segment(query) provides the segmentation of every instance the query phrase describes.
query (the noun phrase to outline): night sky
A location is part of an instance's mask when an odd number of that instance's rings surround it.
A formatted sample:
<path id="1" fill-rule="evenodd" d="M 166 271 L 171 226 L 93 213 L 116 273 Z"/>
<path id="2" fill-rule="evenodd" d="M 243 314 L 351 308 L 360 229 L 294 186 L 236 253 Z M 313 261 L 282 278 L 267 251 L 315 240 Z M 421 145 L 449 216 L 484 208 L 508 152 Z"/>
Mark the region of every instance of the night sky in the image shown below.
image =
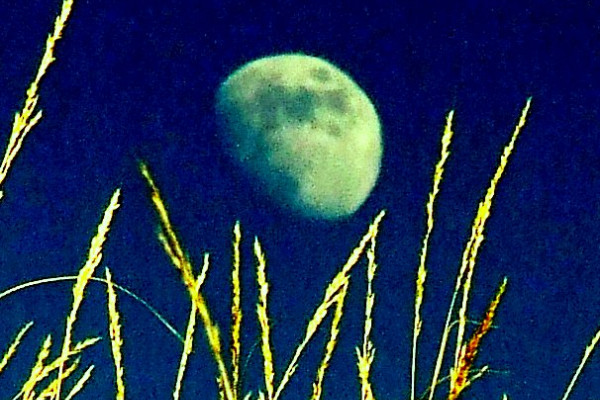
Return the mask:
<path id="1" fill-rule="evenodd" d="M 232 228 L 240 219 L 243 233 L 243 393 L 263 389 L 254 306 L 257 294 L 251 242 L 258 236 L 266 253 L 276 375 L 279 379 L 328 283 L 379 211 L 387 210 L 379 235 L 373 341 L 377 351 L 372 373 L 376 399 L 408 399 L 415 274 L 425 225 L 425 207 L 446 115 L 453 108 L 455 136 L 437 205 L 429 261 L 419 362 L 418 393 L 429 385 L 439 338 L 463 250 L 477 208 L 527 98 L 533 96 L 529 118 L 498 189 L 474 279 L 470 317 L 477 321 L 504 276 L 509 282 L 492 331 L 485 337 L 477 363 L 493 369 L 464 395 L 471 399 L 500 399 L 505 392 L 513 399 L 559 399 L 600 321 L 600 196 L 600 11 L 591 1 L 541 2 L 458 2 L 392 1 L 348 2 L 291 0 L 263 2 L 164 0 L 76 0 L 71 18 L 55 53 L 57 60 L 42 83 L 40 106 L 45 116 L 27 138 L 3 188 L 5 197 L 0 204 L 0 291 L 39 278 L 75 274 L 85 261 L 89 242 L 114 189 L 122 187 L 122 205 L 115 218 L 101 268 L 110 267 L 115 281 L 143 297 L 183 333 L 190 307 L 185 287 L 156 239 L 157 220 L 136 163 L 145 159 L 161 188 L 176 228 L 197 269 L 205 252 L 210 252 L 212 265 L 203 291 L 224 338 L 228 335 Z M 297 51 L 327 59 L 349 73 L 371 98 L 382 121 L 385 148 L 381 176 L 371 196 L 352 218 L 333 222 L 313 221 L 291 216 L 261 198 L 225 155 L 215 124 L 214 97 L 219 84 L 236 68 L 257 57 Z M 0 4 L 0 134 L 5 142 L 43 51 L 44 41 L 60 8 L 60 0 L 3 0 Z M 170 399 L 182 346 L 144 307 L 121 293 L 127 399 Z M 12 398 L 24 380 L 47 332 L 59 342 L 71 301 L 70 283 L 57 283 L 26 289 L 1 300 L 0 348 L 4 349 L 21 326 L 29 320 L 36 322 L 6 373 L 0 376 L 0 398 Z M 339 344 L 325 382 L 325 399 L 359 399 L 355 348 L 361 341 L 365 286 L 364 260 L 354 272 Z M 81 399 L 114 397 L 113 368 L 107 336 L 104 286 L 91 282 L 75 332 L 76 341 L 92 335 L 105 337 L 81 361 L 98 366 Z M 215 369 L 203 333 L 199 332 L 184 386 L 184 398 L 216 398 Z M 309 348 L 282 399 L 307 399 L 329 325 Z M 600 355 L 594 353 L 570 399 L 590 400 L 600 395 Z"/>

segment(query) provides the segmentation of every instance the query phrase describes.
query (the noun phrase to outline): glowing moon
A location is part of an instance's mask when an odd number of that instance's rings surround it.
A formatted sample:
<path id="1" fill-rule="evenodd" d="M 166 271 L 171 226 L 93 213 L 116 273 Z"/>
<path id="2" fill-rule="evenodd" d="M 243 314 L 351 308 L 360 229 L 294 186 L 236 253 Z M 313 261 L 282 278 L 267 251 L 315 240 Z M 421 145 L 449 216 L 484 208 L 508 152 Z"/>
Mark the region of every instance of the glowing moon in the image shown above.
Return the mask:
<path id="1" fill-rule="evenodd" d="M 217 115 L 221 133 L 233 158 L 249 175 L 255 185 L 281 207 L 311 218 L 336 219 L 351 215 L 362 205 L 372 190 L 379 174 L 383 147 L 379 120 L 375 108 L 365 93 L 348 75 L 332 64 L 322 59 L 301 54 L 285 54 L 262 58 L 245 64 L 229 76 L 219 88 L 216 100 Z"/>

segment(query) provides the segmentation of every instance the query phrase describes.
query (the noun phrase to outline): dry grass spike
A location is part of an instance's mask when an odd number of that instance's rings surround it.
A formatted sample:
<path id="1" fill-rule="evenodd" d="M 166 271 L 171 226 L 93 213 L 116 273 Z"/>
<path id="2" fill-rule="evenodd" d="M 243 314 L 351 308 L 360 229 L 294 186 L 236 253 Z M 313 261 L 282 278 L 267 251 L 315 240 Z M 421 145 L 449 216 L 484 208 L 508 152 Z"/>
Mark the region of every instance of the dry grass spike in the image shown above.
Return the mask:
<path id="1" fill-rule="evenodd" d="M 375 293 L 373 289 L 373 283 L 377 267 L 375 258 L 376 238 L 375 235 L 371 240 L 366 254 L 368 262 L 367 265 L 367 290 L 365 302 L 364 325 L 362 351 L 357 349 L 358 361 L 359 378 L 361 385 L 361 400 L 373 400 L 374 398 L 372 386 L 370 382 L 370 371 L 375 355 L 375 349 L 370 337 L 373 326 L 373 312 L 375 301 Z"/>
<path id="2" fill-rule="evenodd" d="M 346 283 L 349 278 L 349 273 L 356 264 L 364 252 L 367 245 L 373 238 L 377 236 L 380 223 L 386 212 L 382 210 L 375 218 L 369 227 L 368 231 L 361 239 L 358 245 L 354 248 L 346 262 L 327 287 L 322 301 L 307 324 L 304 337 L 297 347 L 292 358 L 287 367 L 274 395 L 274 399 L 277 400 L 286 386 L 297 367 L 298 362 L 306 347 L 327 315 L 329 308 L 335 304 L 336 297 L 340 290 Z"/>
<path id="3" fill-rule="evenodd" d="M 466 309 L 471 285 L 471 281 L 479 248 L 484 238 L 483 232 L 490 213 L 496 188 L 505 169 L 517 139 L 526 121 L 532 98 L 528 98 L 509 142 L 505 147 L 498 166 L 488 188 L 484 199 L 480 203 L 473 223 L 471 236 L 465 248 L 461 265 L 456 281 L 450 305 L 447 313 L 431 384 L 429 400 L 433 400 L 443 361 L 450 331 L 452 318 L 458 296 L 462 289 L 463 296 L 458 318 L 457 348 L 455 353 L 454 368 L 456 369 L 458 364 L 460 348 L 462 344 L 466 322 Z"/>
<path id="4" fill-rule="evenodd" d="M 191 304 L 191 308 L 187 325 L 184 346 L 180 360 L 173 396 L 174 400 L 178 400 L 180 396 L 182 386 L 188 358 L 192 351 L 193 347 L 193 339 L 195 331 L 197 311 L 196 303 L 192 301 Z M 207 275 L 209 264 L 209 259 L 208 254 L 205 254 L 202 270 L 199 277 L 198 277 L 195 289 L 197 294 L 199 293 Z"/>
<path id="5" fill-rule="evenodd" d="M 123 359 L 121 348 L 122 350 L 123 341 L 121 333 L 120 317 L 117 308 L 117 298 L 112 281 L 112 277 L 108 268 L 106 268 L 105 273 L 107 284 L 108 307 L 109 325 L 109 333 L 110 337 L 112 354 L 115 367 L 116 383 L 117 389 L 116 400 L 124 400 L 125 396 L 124 371 L 122 357 Z"/>
<path id="6" fill-rule="evenodd" d="M 139 163 L 140 170 L 151 192 L 151 198 L 155 209 L 158 215 L 161 230 L 158 237 L 176 269 L 181 273 L 182 280 L 188 291 L 189 296 L 196 305 L 202 320 L 211 351 L 219 372 L 218 379 L 223 391 L 226 400 L 236 400 L 235 393 L 232 387 L 229 372 L 226 367 L 223 356 L 219 330 L 212 318 L 207 304 L 201 293 L 197 293 L 195 289 L 196 285 L 196 280 L 193 275 L 191 263 L 183 249 L 172 225 L 164 202 L 146 164 Z"/>
<path id="7" fill-rule="evenodd" d="M 435 201 L 439 192 L 443 176 L 445 164 L 450 154 L 449 148 L 453 135 L 452 124 L 454 111 L 450 111 L 446 118 L 446 123 L 442 137 L 440 156 L 435 168 L 432 190 L 429 195 L 426 210 L 427 221 L 426 226 L 426 232 L 423 241 L 420 254 L 420 260 L 417 275 L 415 294 L 415 301 L 413 331 L 413 336 L 411 366 L 411 400 L 415 400 L 416 392 L 416 379 L 417 367 L 416 362 L 417 358 L 418 338 L 421 332 L 422 322 L 420 311 L 424 295 L 426 276 L 427 276 L 426 263 L 429 241 L 434 225 L 434 209 Z"/>
<path id="8" fill-rule="evenodd" d="M 481 322 L 468 342 L 462 345 L 459 356 L 458 367 L 451 370 L 450 392 L 447 400 L 456 400 L 463 390 L 470 385 L 471 379 L 469 375 L 472 369 L 474 361 L 479 349 L 482 339 L 490 330 L 498 305 L 505 290 L 507 282 L 505 278 L 497 292 L 495 297 L 490 304 Z"/>
<path id="9" fill-rule="evenodd" d="M 329 338 L 325 348 L 325 352 L 318 369 L 316 378 L 313 384 L 313 392 L 311 400 L 320 400 L 323 390 L 323 383 L 325 375 L 337 344 L 337 339 L 341 328 L 339 328 L 343 314 L 343 310 L 349 285 L 349 280 L 347 280 L 345 284 L 341 287 L 339 292 L 335 298 L 335 308 L 329 334 Z"/>
<path id="10" fill-rule="evenodd" d="M 234 226 L 232 274 L 232 287 L 231 326 L 231 353 L 232 375 L 232 385 L 237 399 L 240 394 L 239 381 L 239 375 L 241 351 L 241 341 L 240 336 L 242 320 L 241 295 L 241 286 L 240 269 L 241 259 L 240 254 L 241 230 L 239 220 Z"/>
<path id="11" fill-rule="evenodd" d="M 567 400 L 569 397 L 577 381 L 583 370 L 583 369 L 592 353 L 600 340 L 600 329 L 599 329 L 585 349 L 584 354 L 570 382 L 565 391 L 561 400 Z"/>
<path id="12" fill-rule="evenodd" d="M 0 168 L 0 200 L 3 196 L 3 191 L 1 190 L 9 170 L 14 160 L 21 148 L 24 139 L 34 126 L 38 123 L 42 116 L 42 112 L 36 110 L 39 97 L 38 91 L 40 82 L 46 73 L 49 66 L 55 60 L 54 53 L 55 44 L 61 38 L 64 28 L 72 10 L 73 0 L 63 0 L 60 13 L 56 18 L 53 31 L 47 38 L 44 52 L 34 79 L 31 83 L 26 93 L 26 99 L 22 110 L 16 113 L 8 143 Z"/>
<path id="13" fill-rule="evenodd" d="M 33 326 L 33 322 L 31 321 L 24 325 L 21 329 L 16 336 L 3 356 L 2 360 L 0 362 L 0 374 L 4 370 L 14 355 L 18 346 L 19 346 L 24 336 L 29 329 Z"/>
<path id="14" fill-rule="evenodd" d="M 260 244 L 258 238 L 255 238 L 254 245 L 254 252 L 257 259 L 257 282 L 259 290 L 259 299 L 257 305 L 257 316 L 260 327 L 260 335 L 261 347 L 263 358 L 263 371 L 266 391 L 268 400 L 274 399 L 274 364 L 273 355 L 271 347 L 270 328 L 268 313 L 268 297 L 269 287 L 266 275 L 266 258 Z"/>
<path id="15" fill-rule="evenodd" d="M 116 189 L 107 208 L 104 213 L 103 218 L 97 229 L 97 234 L 92 238 L 87 260 L 83 267 L 79 271 L 78 278 L 73 288 L 73 301 L 70 314 L 67 318 L 61 356 L 65 361 L 71 349 L 71 344 L 73 329 L 75 323 L 77 319 L 77 314 L 84 297 L 85 289 L 96 268 L 99 264 L 102 258 L 102 251 L 103 245 L 107 238 L 113 216 L 119 206 L 120 189 Z M 59 368 L 59 380 L 57 384 L 55 399 L 60 400 L 61 385 L 60 376 L 61 378 L 64 366 L 62 363 Z"/>
<path id="16" fill-rule="evenodd" d="M 70 400 L 82 390 L 85 386 L 85 385 L 89 380 L 94 369 L 94 365 L 91 365 L 83 374 L 72 388 L 69 393 L 65 398 L 65 400 Z"/>

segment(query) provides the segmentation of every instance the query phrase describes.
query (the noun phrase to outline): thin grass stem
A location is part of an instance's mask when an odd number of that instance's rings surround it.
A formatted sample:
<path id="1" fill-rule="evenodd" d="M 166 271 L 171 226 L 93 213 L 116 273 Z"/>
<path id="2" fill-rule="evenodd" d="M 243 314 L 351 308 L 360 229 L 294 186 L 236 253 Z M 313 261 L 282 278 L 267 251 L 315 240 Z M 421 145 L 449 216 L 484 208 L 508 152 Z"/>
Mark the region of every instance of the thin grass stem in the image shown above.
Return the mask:
<path id="1" fill-rule="evenodd" d="M 446 123 L 442 137 L 442 145 L 439 160 L 436 165 L 434 174 L 433 187 L 428 197 L 428 201 L 426 206 L 427 226 L 421 249 L 420 257 L 420 261 L 417 274 L 415 298 L 412 351 L 411 368 L 411 400 L 415 400 L 416 392 L 417 357 L 418 339 L 421 331 L 422 321 L 420 311 L 423 300 L 427 273 L 426 266 L 426 261 L 428 250 L 429 241 L 434 225 L 434 207 L 435 201 L 440 189 L 440 185 L 443 178 L 444 166 L 450 154 L 449 147 L 453 136 L 452 123 L 454 111 L 450 111 L 446 118 Z"/>

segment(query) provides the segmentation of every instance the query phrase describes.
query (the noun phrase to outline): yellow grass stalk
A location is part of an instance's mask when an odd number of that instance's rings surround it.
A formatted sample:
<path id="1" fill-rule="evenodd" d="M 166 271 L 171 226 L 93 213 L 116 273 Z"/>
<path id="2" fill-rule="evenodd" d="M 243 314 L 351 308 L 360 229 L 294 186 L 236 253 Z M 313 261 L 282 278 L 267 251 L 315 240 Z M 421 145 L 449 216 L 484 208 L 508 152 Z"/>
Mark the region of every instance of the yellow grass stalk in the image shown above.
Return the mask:
<path id="1" fill-rule="evenodd" d="M 16 113 L 8 143 L 0 168 L 0 188 L 1 188 L 14 159 L 18 153 L 26 136 L 41 118 L 43 112 L 35 110 L 39 98 L 38 91 L 39 85 L 49 66 L 54 60 L 54 50 L 56 42 L 60 39 L 63 30 L 70 14 L 74 0 L 64 0 L 62 3 L 61 11 L 55 20 L 54 25 L 54 29 L 47 39 L 45 49 L 35 77 L 31 83 L 26 93 L 26 99 L 22 110 Z M 0 189 L 0 200 L 4 192 Z"/>
<path id="2" fill-rule="evenodd" d="M 484 200 L 480 202 L 476 217 L 472 227 L 472 234 L 463 254 L 463 258 L 461 268 L 461 274 L 466 273 L 466 278 L 463 285 L 462 294 L 462 302 L 459 312 L 457 343 L 455 355 L 455 369 L 457 366 L 459 357 L 460 347 L 462 343 L 467 320 L 466 313 L 474 268 L 479 249 L 484 239 L 484 230 L 486 222 L 490 215 L 493 197 L 494 197 L 497 185 L 504 171 L 517 139 L 525 123 L 532 98 L 528 98 L 525 106 L 522 111 L 520 118 L 509 143 L 505 147 L 500 162 L 487 190 Z"/>
<path id="3" fill-rule="evenodd" d="M 159 218 L 161 231 L 160 235 L 161 241 L 165 249 L 175 266 L 183 276 L 184 283 L 193 291 L 196 281 L 190 264 L 180 244 L 171 222 L 165 205 L 158 188 L 154 181 L 146 164 L 140 163 L 140 170 L 146 181 L 151 191 L 151 199 Z"/>
<path id="4" fill-rule="evenodd" d="M 65 400 L 72 400 L 72 398 L 82 390 L 90 378 L 94 367 L 92 364 L 84 373 L 76 383 L 73 387 L 69 393 L 65 398 Z"/>
<path id="5" fill-rule="evenodd" d="M 123 344 L 121 333 L 121 326 L 119 322 L 120 318 L 117 308 L 117 297 L 113 286 L 112 279 L 109 269 L 106 267 L 105 272 L 107 284 L 108 307 L 109 323 L 109 333 L 111 341 L 111 348 L 115 367 L 116 383 L 117 387 L 116 400 L 124 400 L 125 396 L 125 387 L 123 378 L 124 372 L 122 358 L 122 353 L 121 349 Z"/>
<path id="6" fill-rule="evenodd" d="M 84 297 L 85 289 L 96 268 L 99 264 L 102 258 L 102 247 L 107 238 L 113 216 L 119 206 L 120 189 L 117 189 L 113 194 L 109 204 L 104 213 L 103 218 L 97 229 L 97 234 L 92 238 L 87 260 L 83 267 L 79 271 L 78 278 L 73 288 L 73 301 L 70 313 L 67 318 L 65 332 L 61 354 L 61 358 L 66 359 L 71 349 L 71 345 L 73 328 L 77 318 L 77 314 Z M 55 399 L 60 399 L 61 383 L 59 379 Z M 59 370 L 59 378 L 61 377 L 64 366 L 61 364 Z"/>
<path id="7" fill-rule="evenodd" d="M 505 169 L 517 139 L 526 121 L 532 97 L 528 98 L 509 142 L 505 147 L 498 166 L 486 193 L 484 200 L 480 202 L 476 216 L 473 223 L 471 236 L 465 248 L 460 269 L 457 278 L 449 309 L 447 314 L 437 359 L 432 380 L 429 400 L 433 400 L 434 395 L 444 356 L 451 324 L 452 316 L 459 292 L 463 288 L 462 304 L 459 310 L 459 325 L 457 337 L 457 346 L 455 357 L 454 368 L 457 367 L 460 349 L 463 339 L 466 322 L 466 310 L 471 284 L 471 280 L 479 248 L 484 238 L 484 228 L 490 213 L 493 199 L 497 185 Z"/>
<path id="8" fill-rule="evenodd" d="M 426 268 L 426 262 L 429 240 L 434 224 L 434 207 L 435 201 L 440 189 L 440 185 L 443 177 L 445 163 L 449 156 L 449 147 L 453 136 L 452 123 L 454 111 L 450 111 L 446 118 L 446 123 L 442 137 L 442 144 L 439 161 L 437 163 L 435 169 L 432 190 L 428 197 L 428 201 L 426 206 L 427 226 L 421 249 L 419 266 L 418 268 L 416 284 L 413 333 L 411 373 L 411 400 L 415 400 L 416 390 L 416 367 L 418 340 L 421 330 L 422 322 L 420 311 L 424 294 L 425 282 L 427 273 Z"/>
<path id="9" fill-rule="evenodd" d="M 489 306 L 484 316 L 470 340 L 466 343 L 462 344 L 459 356 L 458 367 L 451 370 L 451 381 L 450 385 L 451 389 L 447 400 L 456 400 L 464 389 L 468 387 L 472 381 L 469 376 L 482 339 L 489 332 L 498 306 L 506 287 L 507 282 L 506 277 L 496 293 L 495 297 Z"/>
<path id="10" fill-rule="evenodd" d="M 337 338 L 339 334 L 339 327 L 343 314 L 343 309 L 347 292 L 348 292 L 349 280 L 347 280 L 341 288 L 335 299 L 336 308 L 335 309 L 331 326 L 330 331 L 329 339 L 326 345 L 324 356 L 319 366 L 316 379 L 313 385 L 313 392 L 311 400 L 318 400 L 321 398 L 323 390 L 322 388 L 325 375 L 337 343 Z M 360 364 L 360 353 L 359 355 L 359 366 Z"/>
<path id="11" fill-rule="evenodd" d="M 78 354 L 86 348 L 96 343 L 101 338 L 91 338 L 77 344 L 67 356 L 66 358 L 59 357 L 49 364 L 44 366 L 45 361 L 50 354 L 51 340 L 50 336 L 47 336 L 38 355 L 36 362 L 30 373 L 30 376 L 24 384 L 21 390 L 13 399 L 21 397 L 24 399 L 34 398 L 35 394 L 34 390 L 37 384 L 44 380 L 46 378 L 54 371 L 55 371 L 72 356 Z M 63 377 L 66 376 L 63 370 Z"/>
<path id="12" fill-rule="evenodd" d="M 184 281 L 191 299 L 195 303 L 202 320 L 210 347 L 219 372 L 219 381 L 223 388 L 225 399 L 232 400 L 236 399 L 234 392 L 231 386 L 231 380 L 223 358 L 219 330 L 217 326 L 213 321 L 207 304 L 201 293 L 196 293 L 189 290 L 190 281 L 183 277 L 188 274 L 181 274 Z M 173 257 L 174 253 L 170 252 L 167 239 L 164 235 L 159 234 L 159 239 L 165 248 L 175 266 L 180 265 L 187 265 L 179 260 Z"/>
<path id="13" fill-rule="evenodd" d="M 7 350 L 4 354 L 2 359 L 0 362 L 0 372 L 2 372 L 15 353 L 17 348 L 21 342 L 21 341 L 25 334 L 31 327 L 34 322 L 30 321 L 20 330 L 11 344 Z"/>
<path id="14" fill-rule="evenodd" d="M 63 381 L 65 381 L 78 367 L 80 362 L 80 358 L 76 358 L 71 365 L 70 365 L 65 369 L 61 370 L 59 375 L 50 382 L 41 392 L 36 398 L 36 400 L 51 399 L 56 397 L 59 391 L 59 389 Z"/>
<path id="15" fill-rule="evenodd" d="M 69 358 L 80 353 L 86 348 L 98 342 L 101 338 L 89 338 L 74 345 L 66 356 L 61 355 L 53 361 L 46 365 L 45 362 L 49 355 L 52 342 L 50 334 L 48 335 L 45 340 L 39 352 L 34 365 L 30 372 L 30 376 L 23 385 L 21 391 L 13 398 L 15 399 L 21 397 L 24 399 L 34 398 L 34 390 L 37 385 L 55 371 L 62 365 L 69 360 Z"/>
<path id="16" fill-rule="evenodd" d="M 231 349 L 232 371 L 232 383 L 237 399 L 240 393 L 239 382 L 240 357 L 241 353 L 241 343 L 240 336 L 242 319 L 241 298 L 240 260 L 240 254 L 241 232 L 239 220 L 234 227 L 233 255 L 232 272 L 232 282 L 231 331 Z"/>
<path id="17" fill-rule="evenodd" d="M 180 396 L 182 386 L 188 358 L 192 351 L 193 347 L 193 339 L 195 330 L 197 311 L 196 303 L 192 302 L 185 336 L 184 347 L 180 361 L 175 387 L 173 394 L 174 400 L 178 400 Z M 206 278 L 209 264 L 209 259 L 208 254 L 205 254 L 203 267 L 199 277 L 198 277 L 195 289 L 198 294 Z"/>
<path id="18" fill-rule="evenodd" d="M 370 381 L 370 372 L 375 354 L 375 349 L 370 338 L 373 325 L 373 311 L 375 299 L 375 294 L 373 288 L 373 282 L 377 266 L 375 259 L 376 236 L 370 240 L 370 244 L 366 254 L 368 262 L 367 267 L 367 291 L 365 305 L 365 312 L 362 351 L 357 350 L 359 377 L 361 384 L 361 400 L 374 400 L 374 397 Z"/>
<path id="19" fill-rule="evenodd" d="M 191 263 L 182 248 L 169 218 L 165 204 L 147 166 L 143 163 L 140 163 L 140 169 L 151 191 L 151 198 L 159 218 L 161 231 L 158 236 L 159 239 L 174 265 L 181 274 L 183 283 L 187 286 L 189 296 L 196 305 L 200 314 L 211 350 L 219 372 L 219 379 L 223 388 L 226 400 L 235 400 L 236 398 L 231 384 L 231 380 L 223 358 L 221 342 L 218 328 L 210 315 L 209 309 L 202 294 L 195 291 L 196 281 L 193 274 Z"/>
<path id="20" fill-rule="evenodd" d="M 374 351 L 371 351 L 367 357 L 360 353 L 356 352 L 359 358 L 358 364 L 359 372 L 359 377 L 361 384 L 361 400 L 374 400 L 374 397 L 371 385 L 369 380 L 370 372 L 370 368 L 372 364 L 374 357 Z"/>
<path id="21" fill-rule="evenodd" d="M 569 397 L 581 373 L 589 358 L 596 346 L 600 340 L 600 328 L 594 336 L 588 346 L 586 346 L 583 357 L 579 364 L 577 369 L 572 378 L 561 400 L 567 400 Z"/>
<path id="22" fill-rule="evenodd" d="M 257 259 L 257 282 L 259 290 L 259 299 L 257 305 L 257 315 L 261 330 L 260 334 L 262 355 L 263 355 L 263 369 L 265 382 L 265 386 L 267 393 L 267 399 L 272 400 L 274 396 L 274 363 L 270 340 L 270 328 L 267 308 L 269 287 L 266 275 L 266 259 L 258 238 L 255 238 L 254 245 L 254 252 Z"/>
<path id="23" fill-rule="evenodd" d="M 227 400 L 226 397 L 226 391 L 225 387 L 222 382 L 224 382 L 223 381 L 219 375 L 216 379 L 217 383 L 219 400 Z"/>
<path id="24" fill-rule="evenodd" d="M 362 238 L 358 245 L 352 252 L 347 261 L 328 286 L 325 292 L 324 298 L 315 311 L 311 319 L 307 325 L 304 338 L 297 347 L 295 352 L 288 366 L 276 391 L 273 399 L 277 400 L 297 368 L 297 364 L 300 357 L 320 325 L 327 315 L 328 310 L 335 302 L 335 297 L 348 278 L 351 270 L 356 264 L 363 253 L 367 245 L 373 238 L 377 236 L 380 223 L 386 212 L 382 210 L 376 217 L 373 222 L 369 227 L 368 231 Z"/>
<path id="25" fill-rule="evenodd" d="M 51 336 L 49 334 L 44 341 L 36 358 L 36 362 L 30 372 L 30 376 L 23 386 L 17 397 L 21 394 L 23 394 L 23 398 L 26 398 L 26 396 L 30 396 L 36 384 L 47 376 L 43 374 L 44 370 L 44 363 L 50 354 L 50 350 L 52 342 Z"/>

